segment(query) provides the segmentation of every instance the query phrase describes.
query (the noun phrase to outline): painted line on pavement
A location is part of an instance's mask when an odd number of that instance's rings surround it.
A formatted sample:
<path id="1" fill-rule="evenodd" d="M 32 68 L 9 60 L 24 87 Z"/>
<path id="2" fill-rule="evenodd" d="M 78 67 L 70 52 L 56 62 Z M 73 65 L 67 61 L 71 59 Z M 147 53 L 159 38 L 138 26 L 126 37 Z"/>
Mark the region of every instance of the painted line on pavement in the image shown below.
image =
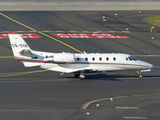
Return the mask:
<path id="1" fill-rule="evenodd" d="M 138 120 L 141 119 L 149 119 L 146 117 L 122 117 L 125 119 L 135 119 L 133 120 L 138 119 Z"/>
<path id="2" fill-rule="evenodd" d="M 160 93 L 153 93 L 151 94 L 145 94 L 133 95 L 125 96 L 121 96 L 113 97 L 113 99 L 118 99 L 132 97 L 140 97 L 152 95 L 160 95 Z M 102 101 L 106 100 L 110 100 L 110 98 L 101 98 L 103 99 L 99 99 L 87 102 L 86 103 L 82 105 L 81 109 L 85 109 L 83 110 L 87 109 L 87 107 L 91 104 Z"/>
<path id="3" fill-rule="evenodd" d="M 128 31 L 53 31 L 45 30 L 39 31 L 35 30 L 37 31 L 33 30 L 31 31 L 0 31 L 0 33 L 5 33 L 14 32 L 21 33 L 25 32 L 23 33 L 32 32 L 38 32 L 51 33 L 102 33 L 100 34 L 105 33 L 131 33 Z"/>
<path id="4" fill-rule="evenodd" d="M 21 75 L 34 73 L 45 72 L 50 70 L 39 70 L 37 71 L 30 71 L 24 72 L 20 72 L 6 73 L 0 73 L 0 77 L 6 77 L 10 76 Z"/>
<path id="5" fill-rule="evenodd" d="M 76 51 L 80 53 L 84 53 L 83 52 L 71 46 L 70 45 L 63 42 L 53 37 L 46 34 L 42 32 L 37 32 L 45 36 L 58 42 Z"/>
<path id="6" fill-rule="evenodd" d="M 119 106 L 115 107 L 115 109 L 138 109 L 138 107 L 126 107 Z"/>
<path id="7" fill-rule="evenodd" d="M 20 25 L 33 31 L 37 31 L 36 30 L 26 25 L 21 23 L 16 20 L 15 20 L 8 16 L 0 12 L 0 16 L 1 15 L 10 20 Z"/>
<path id="8" fill-rule="evenodd" d="M 83 52 L 71 46 L 70 45 L 63 42 L 57 39 L 42 32 L 38 32 L 38 33 L 43 35 L 49 38 L 51 38 L 51 39 L 56 41 L 74 50 L 80 53 L 84 53 Z M 21 23 L 22 22 L 17 22 L 19 21 L 15 20 L 8 16 L 0 12 L 0 16 L 1 15 L 10 20 L 22 26 L 31 30 L 35 32 L 37 32 L 37 30 L 30 27 L 26 25 Z"/>

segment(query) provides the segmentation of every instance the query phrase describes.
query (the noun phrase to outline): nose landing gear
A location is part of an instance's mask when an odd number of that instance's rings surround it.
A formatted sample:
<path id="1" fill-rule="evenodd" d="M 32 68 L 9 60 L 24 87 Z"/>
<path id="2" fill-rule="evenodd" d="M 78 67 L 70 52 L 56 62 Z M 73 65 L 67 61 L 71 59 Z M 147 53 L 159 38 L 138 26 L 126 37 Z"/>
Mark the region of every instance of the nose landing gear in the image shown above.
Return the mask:
<path id="1" fill-rule="evenodd" d="M 142 71 L 140 70 L 138 71 L 137 72 L 139 76 L 139 78 L 142 78 L 143 76 Z"/>
<path id="2" fill-rule="evenodd" d="M 142 78 L 143 76 L 142 72 L 148 72 L 152 70 L 150 69 L 146 69 L 144 70 L 137 70 L 137 72 L 139 76 L 139 78 Z"/>

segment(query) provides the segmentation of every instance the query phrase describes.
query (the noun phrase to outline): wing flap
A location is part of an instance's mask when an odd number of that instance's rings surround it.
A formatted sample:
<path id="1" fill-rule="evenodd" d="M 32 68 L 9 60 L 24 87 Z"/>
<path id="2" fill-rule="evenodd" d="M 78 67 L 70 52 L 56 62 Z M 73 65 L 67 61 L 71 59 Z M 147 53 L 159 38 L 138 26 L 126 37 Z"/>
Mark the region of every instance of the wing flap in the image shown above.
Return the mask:
<path id="1" fill-rule="evenodd" d="M 83 70 L 86 70 L 86 68 L 81 69 L 83 68 L 79 69 L 71 69 L 60 67 L 54 67 L 56 68 L 51 68 L 48 70 L 54 71 L 67 73 L 71 73 Z"/>
<path id="2" fill-rule="evenodd" d="M 27 67 L 31 67 L 40 66 L 42 64 L 40 63 L 35 63 L 27 62 L 23 62 L 24 66 Z"/>

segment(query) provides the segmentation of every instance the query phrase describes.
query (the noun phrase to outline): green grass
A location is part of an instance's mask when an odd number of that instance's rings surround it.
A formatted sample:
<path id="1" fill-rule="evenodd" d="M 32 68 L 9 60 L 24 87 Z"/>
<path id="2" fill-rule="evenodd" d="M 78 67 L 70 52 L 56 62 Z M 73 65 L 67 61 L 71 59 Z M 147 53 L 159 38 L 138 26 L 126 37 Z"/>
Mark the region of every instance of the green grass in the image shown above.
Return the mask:
<path id="1" fill-rule="evenodd" d="M 160 15 L 155 15 L 157 16 L 153 16 L 142 19 L 147 22 L 155 25 L 160 26 Z"/>

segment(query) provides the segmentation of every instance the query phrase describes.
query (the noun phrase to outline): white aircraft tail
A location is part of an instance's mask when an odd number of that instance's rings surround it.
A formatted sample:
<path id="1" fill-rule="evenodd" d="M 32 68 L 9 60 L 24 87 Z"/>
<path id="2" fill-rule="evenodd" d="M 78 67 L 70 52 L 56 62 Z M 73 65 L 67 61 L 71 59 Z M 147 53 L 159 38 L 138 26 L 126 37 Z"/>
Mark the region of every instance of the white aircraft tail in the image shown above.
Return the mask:
<path id="1" fill-rule="evenodd" d="M 31 50 L 29 46 L 28 45 L 21 36 L 20 34 L 14 34 L 16 33 L 12 34 L 8 34 L 11 46 L 14 56 L 16 57 L 23 56 L 21 55 L 27 56 L 31 55 Z"/>
<path id="2" fill-rule="evenodd" d="M 8 34 L 10 42 L 14 57 L 19 61 L 23 63 L 25 67 L 29 67 L 40 66 L 41 64 L 42 63 L 36 62 L 31 61 L 33 60 L 32 58 L 33 54 L 31 49 L 21 36 L 20 34 L 11 33 L 9 34 Z"/>

